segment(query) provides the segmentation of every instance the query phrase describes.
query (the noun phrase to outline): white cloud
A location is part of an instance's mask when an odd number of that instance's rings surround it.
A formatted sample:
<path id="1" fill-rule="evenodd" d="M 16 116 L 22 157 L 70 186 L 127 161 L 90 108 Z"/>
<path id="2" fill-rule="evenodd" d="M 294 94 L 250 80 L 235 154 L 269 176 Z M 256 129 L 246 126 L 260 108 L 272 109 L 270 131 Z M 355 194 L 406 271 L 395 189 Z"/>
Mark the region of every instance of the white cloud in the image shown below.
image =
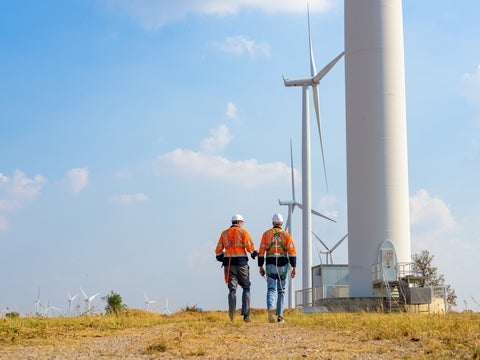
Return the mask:
<path id="1" fill-rule="evenodd" d="M 0 212 L 4 214 L 9 213 L 22 208 L 29 202 L 36 198 L 39 195 L 42 188 L 46 182 L 46 178 L 40 175 L 36 175 L 32 178 L 28 178 L 22 171 L 16 170 L 12 178 L 10 178 L 0 172 Z M 5 231 L 8 227 L 8 220 L 4 215 L 0 214 L 0 231 Z"/>
<path id="2" fill-rule="evenodd" d="M 227 108 L 226 115 L 228 118 L 235 119 L 237 116 L 237 108 L 236 104 L 232 102 L 228 102 L 227 104 Z"/>
<path id="3" fill-rule="evenodd" d="M 39 195 L 41 189 L 46 181 L 44 177 L 40 175 L 36 175 L 32 178 L 28 178 L 22 171 L 16 170 L 13 177 L 9 178 L 3 174 L 0 173 L 0 204 L 1 202 L 0 208 L 4 211 L 16 210 L 24 204 Z"/>
<path id="4" fill-rule="evenodd" d="M 148 197 L 145 194 L 141 193 L 135 193 L 131 194 L 120 194 L 111 196 L 108 200 L 109 202 L 121 204 L 126 205 L 130 205 L 134 203 L 143 202 L 148 201 Z"/>
<path id="5" fill-rule="evenodd" d="M 39 194 L 42 187 L 46 180 L 43 176 L 39 175 L 35 175 L 32 179 L 28 178 L 22 171 L 16 170 L 14 175 L 12 179 L 2 183 L 9 185 L 8 192 L 16 199 L 22 201 L 26 201 L 30 200 L 34 198 Z"/>
<path id="6" fill-rule="evenodd" d="M 194 175 L 195 178 L 201 177 L 208 178 L 212 178 L 249 188 L 256 187 L 282 180 L 288 180 L 290 176 L 290 168 L 283 163 L 279 162 L 260 164 L 254 159 L 239 161 L 231 161 L 224 157 L 218 156 L 214 156 L 199 152 L 195 152 L 190 150 L 177 149 L 160 156 L 154 160 L 154 170 L 158 173 L 165 173 L 174 172 L 187 175 Z"/>
<path id="7" fill-rule="evenodd" d="M 96 0 L 101 4 L 110 12 L 114 14 L 118 14 L 129 17 L 143 28 L 147 30 L 153 30 L 158 29 L 168 24 L 183 20 L 190 14 L 199 15 L 213 15 L 220 16 L 235 15 L 242 9 L 250 9 L 259 10 L 268 13 L 283 12 L 306 13 L 306 3 L 301 1 L 283 0 L 231 0 L 227 1 L 223 0 L 180 0 L 176 1 L 144 0 Z M 309 0 L 310 13 L 328 11 L 334 4 L 339 3 L 339 0 Z"/>
<path id="8" fill-rule="evenodd" d="M 240 36 L 226 37 L 224 41 L 220 42 L 212 42 L 213 46 L 223 52 L 232 54 L 238 56 L 248 53 L 251 58 L 256 58 L 254 57 L 259 56 L 270 57 L 270 48 L 268 44 L 264 43 L 258 43 L 254 41 L 243 35 L 238 35 Z"/>
<path id="9" fill-rule="evenodd" d="M 222 123 L 218 128 L 214 129 L 210 129 L 210 134 L 211 136 L 203 140 L 201 144 L 201 147 L 204 152 L 213 153 L 217 152 L 224 149 L 230 142 L 232 138 L 232 136 L 227 126 Z"/>
<path id="10" fill-rule="evenodd" d="M 89 171 L 88 168 L 84 167 L 85 168 L 77 168 L 71 169 L 68 173 L 68 177 L 69 185 L 71 190 L 74 194 L 78 194 L 80 192 L 87 186 L 88 182 Z"/>
<path id="11" fill-rule="evenodd" d="M 438 243 L 440 239 L 453 231 L 457 228 L 456 222 L 447 204 L 442 200 L 432 196 L 424 189 L 420 189 L 410 199 L 410 217 L 412 233 L 415 242 L 422 244 L 434 244 Z"/>
<path id="12" fill-rule="evenodd" d="M 227 126 L 222 124 L 218 128 L 210 130 L 211 136 L 203 140 L 201 144 L 202 151 L 198 152 L 186 149 L 177 149 L 159 156 L 153 160 L 153 170 L 157 175 L 164 174 L 182 174 L 196 179 L 200 178 L 217 179 L 232 184 L 239 185 L 246 188 L 251 188 L 274 183 L 281 181 L 289 180 L 291 176 L 291 169 L 283 163 L 279 162 L 261 164 L 255 159 L 236 161 L 231 161 L 224 157 L 212 154 L 213 152 L 223 149 L 230 141 L 232 137 Z"/>

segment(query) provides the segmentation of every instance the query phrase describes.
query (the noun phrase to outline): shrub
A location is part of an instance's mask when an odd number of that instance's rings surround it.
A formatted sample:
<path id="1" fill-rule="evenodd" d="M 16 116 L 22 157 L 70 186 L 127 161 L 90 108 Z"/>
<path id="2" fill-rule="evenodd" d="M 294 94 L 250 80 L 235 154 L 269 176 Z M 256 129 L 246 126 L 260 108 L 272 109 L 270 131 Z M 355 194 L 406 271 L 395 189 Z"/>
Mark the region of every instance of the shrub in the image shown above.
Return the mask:
<path id="1" fill-rule="evenodd" d="M 107 304 L 105 308 L 106 314 L 109 315 L 113 315 L 117 316 L 119 315 L 127 309 L 127 305 L 123 304 L 123 301 L 121 295 L 112 291 L 111 292 L 111 293 L 105 297 L 102 298 Z"/>
<path id="2" fill-rule="evenodd" d="M 18 312 L 14 311 L 10 312 L 7 312 L 5 315 L 6 318 L 14 319 L 15 318 L 19 318 L 20 314 Z"/>

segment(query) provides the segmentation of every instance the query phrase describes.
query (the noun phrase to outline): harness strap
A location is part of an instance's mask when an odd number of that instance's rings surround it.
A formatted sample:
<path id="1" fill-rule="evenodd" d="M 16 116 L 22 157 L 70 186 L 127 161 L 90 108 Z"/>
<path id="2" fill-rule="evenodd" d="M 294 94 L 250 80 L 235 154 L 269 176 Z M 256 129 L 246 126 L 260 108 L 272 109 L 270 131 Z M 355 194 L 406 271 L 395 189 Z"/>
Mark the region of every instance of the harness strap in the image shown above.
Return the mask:
<path id="1" fill-rule="evenodd" d="M 266 248 L 267 254 L 268 257 L 268 251 L 272 249 L 274 247 L 282 249 L 286 254 L 287 250 L 284 244 L 285 237 L 285 233 L 282 231 L 275 231 L 275 229 L 273 229 L 274 233 L 272 238 L 271 233 L 269 230 L 268 235 L 269 244 Z"/>

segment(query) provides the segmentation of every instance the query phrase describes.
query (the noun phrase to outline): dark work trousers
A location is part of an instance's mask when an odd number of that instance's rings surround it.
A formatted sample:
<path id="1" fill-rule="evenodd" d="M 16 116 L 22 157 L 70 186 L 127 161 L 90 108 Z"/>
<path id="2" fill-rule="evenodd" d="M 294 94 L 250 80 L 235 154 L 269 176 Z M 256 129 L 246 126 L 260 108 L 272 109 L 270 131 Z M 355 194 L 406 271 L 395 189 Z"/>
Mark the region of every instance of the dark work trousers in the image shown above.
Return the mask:
<path id="1" fill-rule="evenodd" d="M 236 291 L 239 284 L 243 288 L 242 297 L 242 316 L 249 316 L 250 310 L 250 289 L 251 283 L 249 277 L 249 268 L 248 264 L 240 266 L 238 265 L 231 265 L 229 270 L 228 279 L 228 285 L 229 293 L 228 295 L 229 313 L 230 318 L 232 321 L 236 310 Z M 228 270 L 228 265 L 225 268 L 226 273 Z"/>

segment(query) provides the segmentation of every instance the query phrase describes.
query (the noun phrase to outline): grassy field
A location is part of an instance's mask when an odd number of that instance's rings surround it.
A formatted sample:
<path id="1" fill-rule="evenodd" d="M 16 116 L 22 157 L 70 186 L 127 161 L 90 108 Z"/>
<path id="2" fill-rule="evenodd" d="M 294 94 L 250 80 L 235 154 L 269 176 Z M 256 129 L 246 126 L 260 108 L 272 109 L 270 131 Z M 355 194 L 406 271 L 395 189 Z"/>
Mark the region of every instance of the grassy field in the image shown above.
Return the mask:
<path id="1" fill-rule="evenodd" d="M 19 348 L 41 349 L 59 345 L 66 346 L 79 347 L 93 339 L 111 339 L 143 333 L 130 347 L 138 356 L 144 355 L 148 358 L 182 359 L 191 357 L 244 359 L 261 358 L 293 359 L 298 358 L 331 359 L 347 359 L 351 358 L 366 359 L 388 358 L 409 359 L 437 359 L 441 358 L 480 359 L 480 313 L 468 312 L 451 312 L 444 315 L 400 313 L 336 313 L 304 314 L 288 310 L 285 315 L 286 322 L 282 324 L 268 324 L 265 310 L 252 310 L 252 323 L 244 323 L 238 315 L 234 322 L 230 322 L 225 311 L 183 311 L 167 316 L 132 309 L 119 316 L 93 316 L 48 318 L 34 317 L 0 318 L 0 355 L 13 354 Z"/>

